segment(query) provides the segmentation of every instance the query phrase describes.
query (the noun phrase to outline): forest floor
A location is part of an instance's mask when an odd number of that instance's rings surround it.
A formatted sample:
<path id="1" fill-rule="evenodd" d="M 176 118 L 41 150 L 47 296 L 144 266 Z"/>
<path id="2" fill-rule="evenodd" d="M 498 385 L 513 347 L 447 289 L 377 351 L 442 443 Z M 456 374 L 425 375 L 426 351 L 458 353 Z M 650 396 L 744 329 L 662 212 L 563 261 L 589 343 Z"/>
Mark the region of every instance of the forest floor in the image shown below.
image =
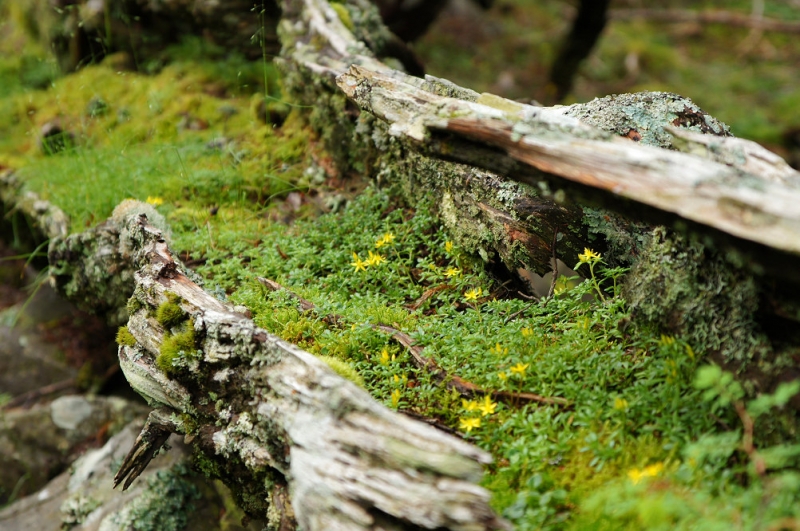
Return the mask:
<path id="1" fill-rule="evenodd" d="M 456 245 L 423 204 L 409 206 L 357 175 L 336 175 L 304 120 L 310 108 L 281 100 L 278 73 L 270 62 L 252 63 L 200 40 L 189 40 L 165 52 L 159 68 L 148 74 L 119 69 L 125 58 L 115 54 L 64 77 L 56 75 L 51 60 L 7 21 L 0 30 L 0 168 L 13 168 L 30 189 L 65 210 L 76 233 L 105 219 L 119 202 L 129 197 L 154 204 L 170 223 L 172 249 L 205 279 L 207 288 L 248 307 L 257 325 L 320 356 L 386 405 L 464 437 L 495 455 L 483 484 L 493 492 L 494 507 L 520 529 L 779 529 L 800 527 L 800 475 L 785 463 L 767 477 L 754 473 L 751 458 L 741 450 L 742 418 L 734 409 L 745 399 L 727 375 L 703 362 L 707 347 L 630 323 L 630 311 L 615 287 L 600 287 L 599 280 L 625 272 L 605 269 L 602 257 L 586 251 L 577 267 L 589 280 L 558 285 L 553 296 L 535 300 L 507 289 L 509 278 Z M 786 35 L 766 34 L 746 47 L 747 30 L 613 22 L 577 80 L 574 100 L 636 90 L 667 90 L 688 96 L 739 134 L 780 149 L 781 132 L 800 125 L 800 43 Z M 416 48 L 435 74 L 479 91 L 487 90 L 511 97 L 543 97 L 548 63 L 572 13 L 566 2 L 498 1 L 488 15 L 449 10 Z M 408 350 L 376 326 L 387 325 L 408 335 L 449 374 L 469 380 L 488 392 L 476 398 L 464 398 L 412 363 Z M 790 388 L 752 411 L 754 418 L 785 402 Z M 315 304 L 313 312 L 299 311 L 290 291 Z M 276 280 L 288 290 L 269 292 L 258 278 Z M 64 132 L 55 143 L 42 132 L 56 124 Z M 522 391 L 555 401 L 524 400 Z M 512 398 L 502 401 L 490 392 L 507 392 Z M 771 446 L 776 456 L 792 445 Z"/>

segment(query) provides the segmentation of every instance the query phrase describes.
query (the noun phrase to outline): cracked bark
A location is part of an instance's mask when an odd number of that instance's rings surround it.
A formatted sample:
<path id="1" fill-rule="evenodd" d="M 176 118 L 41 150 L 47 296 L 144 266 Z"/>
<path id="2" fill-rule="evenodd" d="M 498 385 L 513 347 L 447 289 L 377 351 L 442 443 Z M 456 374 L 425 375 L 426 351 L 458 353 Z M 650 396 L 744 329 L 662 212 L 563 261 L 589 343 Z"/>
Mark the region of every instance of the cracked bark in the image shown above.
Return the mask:
<path id="1" fill-rule="evenodd" d="M 334 373 L 314 356 L 259 329 L 243 314 L 208 294 L 188 278 L 174 260 L 161 231 L 147 224 L 147 217 L 130 210 L 123 227 L 107 222 L 101 230 L 115 230 L 127 239 L 119 245 L 129 250 L 130 263 L 138 267 L 128 327 L 137 344 L 119 347 L 120 364 L 129 382 L 156 410 L 120 469 L 116 483 L 133 481 L 171 431 L 181 433 L 203 457 L 205 470 L 211 470 L 229 485 L 248 514 L 269 520 L 274 529 L 292 528 L 294 520 L 302 529 L 448 529 L 461 530 L 504 529 L 506 525 L 488 506 L 489 494 L 476 484 L 490 457 L 484 452 L 456 438 L 391 411 L 376 403 L 365 391 Z M 165 338 L 182 326 L 192 326 L 195 350 L 181 353 L 168 377 L 156 363 Z M 178 301 L 186 316 L 182 324 L 168 331 L 153 317 L 155 308 L 169 300 Z M 288 491 L 292 505 L 284 503 Z"/>

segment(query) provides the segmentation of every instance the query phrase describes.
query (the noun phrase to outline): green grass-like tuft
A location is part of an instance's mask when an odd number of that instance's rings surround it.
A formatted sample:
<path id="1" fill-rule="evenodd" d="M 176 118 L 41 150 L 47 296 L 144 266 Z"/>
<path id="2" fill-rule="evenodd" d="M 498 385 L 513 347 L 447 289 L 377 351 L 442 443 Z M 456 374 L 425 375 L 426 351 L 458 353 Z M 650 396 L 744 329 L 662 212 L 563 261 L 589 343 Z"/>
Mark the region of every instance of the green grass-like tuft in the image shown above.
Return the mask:
<path id="1" fill-rule="evenodd" d="M 332 356 L 318 356 L 319 359 L 325 363 L 340 376 L 351 381 L 364 389 L 366 385 L 363 378 L 352 365 L 337 358 Z"/>
<path id="2" fill-rule="evenodd" d="M 118 330 L 116 336 L 116 343 L 119 345 L 132 347 L 136 345 L 136 340 L 127 327 L 128 326 L 121 326 Z"/>

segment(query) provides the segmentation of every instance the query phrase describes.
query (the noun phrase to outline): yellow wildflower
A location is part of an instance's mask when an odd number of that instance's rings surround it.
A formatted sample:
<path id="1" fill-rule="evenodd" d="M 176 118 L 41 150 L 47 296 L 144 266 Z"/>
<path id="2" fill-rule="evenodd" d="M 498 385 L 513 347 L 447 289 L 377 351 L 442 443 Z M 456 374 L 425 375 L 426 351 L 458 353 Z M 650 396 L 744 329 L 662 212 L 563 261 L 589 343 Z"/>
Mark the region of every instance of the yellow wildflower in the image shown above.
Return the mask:
<path id="1" fill-rule="evenodd" d="M 401 392 L 399 389 L 395 389 L 392 393 L 391 395 L 391 399 L 392 407 L 397 408 L 399 404 L 399 401 L 401 397 Z"/>
<path id="2" fill-rule="evenodd" d="M 389 363 L 390 357 L 387 349 L 384 347 L 381 352 L 380 358 L 380 362 L 382 365 L 386 365 Z"/>
<path id="3" fill-rule="evenodd" d="M 588 248 L 584 248 L 584 253 L 579 254 L 578 256 L 580 263 L 587 263 L 591 262 L 600 261 L 601 255 Z"/>
<path id="4" fill-rule="evenodd" d="M 450 278 L 459 276 L 461 274 L 461 270 L 458 268 L 453 267 L 449 267 L 444 273 L 446 277 Z"/>
<path id="5" fill-rule="evenodd" d="M 381 248 L 382 246 L 391 244 L 394 241 L 395 237 L 391 232 L 386 232 L 381 238 L 376 241 L 375 246 L 377 248 Z"/>
<path id="6" fill-rule="evenodd" d="M 482 295 L 482 289 L 480 288 L 475 288 L 464 293 L 464 297 L 466 301 L 476 301 L 478 297 Z"/>
<path id="7" fill-rule="evenodd" d="M 627 400 L 623 398 L 617 396 L 614 400 L 614 404 L 613 406 L 615 410 L 623 411 L 627 410 L 629 405 Z"/>
<path id="8" fill-rule="evenodd" d="M 477 402 L 473 400 L 470 400 L 462 399 L 462 407 L 465 411 L 469 412 L 477 410 L 479 406 Z"/>
<path id="9" fill-rule="evenodd" d="M 450 254 L 450 252 L 451 254 L 453 249 L 453 245 L 452 241 L 448 241 L 450 240 L 446 241 L 444 246 L 446 253 Z"/>
<path id="10" fill-rule="evenodd" d="M 526 369 L 529 367 L 529 364 L 524 364 L 520 362 L 514 366 L 510 368 L 510 371 L 515 374 L 519 374 L 521 378 L 524 378 Z"/>
<path id="11" fill-rule="evenodd" d="M 475 428 L 479 428 L 481 424 L 481 420 L 479 417 L 473 418 L 463 418 L 463 417 L 459 419 L 459 429 L 466 431 L 468 433 Z"/>
<path id="12" fill-rule="evenodd" d="M 146 202 L 154 206 L 158 206 L 162 205 L 164 201 L 163 198 L 156 196 L 148 196 L 146 200 Z"/>
<path id="13" fill-rule="evenodd" d="M 644 478 L 651 477 L 655 477 L 659 475 L 663 472 L 664 468 L 664 464 L 660 462 L 655 464 L 648 466 L 641 470 L 635 469 L 628 471 L 628 476 L 635 485 Z"/>
<path id="14" fill-rule="evenodd" d="M 350 263 L 355 269 L 356 272 L 365 270 L 367 265 L 369 265 L 368 263 L 360 259 L 357 254 L 353 251 L 353 257 L 354 261 Z"/>
<path id="15" fill-rule="evenodd" d="M 491 395 L 486 394 L 482 402 L 478 407 L 480 409 L 482 416 L 486 416 L 490 415 L 494 413 L 498 403 L 494 403 L 491 399 Z"/>
<path id="16" fill-rule="evenodd" d="M 367 260 L 365 261 L 366 265 L 372 266 L 376 266 L 386 261 L 385 257 L 377 253 L 373 253 L 372 251 L 369 251 Z"/>
<path id="17" fill-rule="evenodd" d="M 521 330 L 523 337 L 529 337 L 533 335 L 533 329 L 530 327 L 526 327 Z"/>
<path id="18" fill-rule="evenodd" d="M 508 376 L 507 375 L 505 372 L 502 372 L 498 373 L 498 377 L 503 381 L 506 381 Z"/>
<path id="19" fill-rule="evenodd" d="M 490 352 L 499 356 L 508 354 L 508 347 L 502 347 L 500 343 L 496 343 L 495 347 L 490 348 Z"/>

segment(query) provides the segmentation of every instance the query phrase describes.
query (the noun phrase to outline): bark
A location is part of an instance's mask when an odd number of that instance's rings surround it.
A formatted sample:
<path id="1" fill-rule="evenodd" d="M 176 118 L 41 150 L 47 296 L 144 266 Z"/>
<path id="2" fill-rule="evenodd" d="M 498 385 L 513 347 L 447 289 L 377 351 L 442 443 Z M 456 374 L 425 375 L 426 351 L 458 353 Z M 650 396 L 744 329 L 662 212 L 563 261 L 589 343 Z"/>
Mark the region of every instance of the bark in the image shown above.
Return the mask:
<path id="1" fill-rule="evenodd" d="M 360 156 L 380 148 L 377 176 L 402 172 L 411 188 L 421 183 L 440 197 L 440 210 L 446 223 L 472 247 L 496 249 L 507 263 L 543 270 L 541 260 L 553 254 L 545 251 L 555 232 L 559 232 L 559 257 L 572 264 L 587 240 L 587 232 L 578 222 L 583 210 L 576 204 L 600 206 L 639 217 L 651 223 L 687 222 L 729 242 L 752 260 L 756 268 L 781 272 L 800 251 L 800 175 L 783 161 L 755 143 L 739 139 L 704 138 L 699 133 L 727 136 L 727 127 L 705 114 L 688 100 L 668 93 L 642 93 L 637 104 L 653 113 L 645 118 L 636 117 L 629 98 L 609 98 L 578 106 L 545 108 L 525 105 L 488 94 L 480 94 L 428 76 L 424 81 L 394 70 L 370 57 L 324 1 L 308 0 L 284 4 L 285 16 L 295 24 L 282 35 L 290 88 L 303 100 L 329 103 L 332 77 L 339 87 L 362 110 L 350 140 L 340 115 L 320 125 L 340 129 L 335 139 Z M 521 198 L 536 204 L 544 214 L 535 221 L 517 204 Z M 509 251 L 520 240 L 528 243 L 527 258 L 513 256 Z M 463 193 L 475 177 L 484 196 Z M 412 174 L 416 166 L 435 173 L 435 180 Z M 780 275 L 800 282 L 800 276 L 785 270 Z M 486 232 L 493 219 L 504 228 Z M 501 201 L 509 192 L 503 186 L 511 186 L 513 201 Z M 463 214 L 458 221 L 449 220 L 455 210 Z M 465 178 L 453 178 L 456 168 Z M 564 224 L 573 230 L 561 233 Z M 477 223 L 466 220 L 477 215 Z M 478 216 L 486 211 L 488 220 Z"/>
<path id="2" fill-rule="evenodd" d="M 137 267 L 134 295 L 128 305 L 130 316 L 127 328 L 136 342 L 119 347 L 120 365 L 132 386 L 156 409 L 119 471 L 115 483 L 130 482 L 141 472 L 170 433 L 183 433 L 198 454 L 201 469 L 226 481 L 247 513 L 270 521 L 273 529 L 293 528 L 295 521 L 302 529 L 501 529 L 507 526 L 488 507 L 489 494 L 475 484 L 490 456 L 465 442 L 382 407 L 356 385 L 340 377 L 313 356 L 255 327 L 251 319 L 210 295 L 187 277 L 182 267 L 173 260 L 162 232 L 148 223 L 147 218 L 129 204 L 124 219 L 119 214 L 96 229 L 95 233 L 117 232 L 119 267 Z M 183 318 L 167 327 L 154 318 L 160 305 L 179 304 Z M 190 343 L 168 356 L 164 341 L 180 336 Z"/>

